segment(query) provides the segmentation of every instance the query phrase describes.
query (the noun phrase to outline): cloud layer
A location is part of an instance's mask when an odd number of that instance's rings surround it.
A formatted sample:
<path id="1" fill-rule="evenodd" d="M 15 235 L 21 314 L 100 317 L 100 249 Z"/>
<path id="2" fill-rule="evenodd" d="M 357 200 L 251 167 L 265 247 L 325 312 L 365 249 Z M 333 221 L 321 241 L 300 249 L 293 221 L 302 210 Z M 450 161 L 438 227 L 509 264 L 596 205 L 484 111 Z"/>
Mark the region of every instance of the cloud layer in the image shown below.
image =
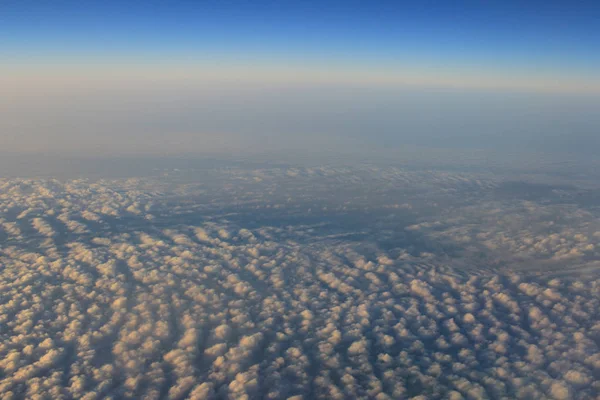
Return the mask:
<path id="1" fill-rule="evenodd" d="M 169 178 L 108 181 L 0 180 L 0 398 L 11 398 L 280 399 L 336 398 L 492 399 L 511 398 L 589 399 L 599 395 L 600 348 L 600 280 L 597 273 L 562 275 L 519 266 L 486 265 L 474 271 L 469 265 L 482 261 L 475 255 L 479 249 L 489 248 L 488 260 L 509 254 L 531 263 L 550 260 L 569 265 L 576 262 L 591 268 L 596 259 L 597 217 L 593 211 L 572 208 L 553 224 L 553 233 L 542 230 L 561 205 L 511 199 L 493 206 L 480 196 L 502 187 L 496 180 L 468 174 L 371 168 L 276 168 L 210 171 L 199 183 L 179 183 L 181 170 Z M 453 217 L 433 210 L 443 198 Z M 359 226 L 349 224 L 360 216 Z"/>

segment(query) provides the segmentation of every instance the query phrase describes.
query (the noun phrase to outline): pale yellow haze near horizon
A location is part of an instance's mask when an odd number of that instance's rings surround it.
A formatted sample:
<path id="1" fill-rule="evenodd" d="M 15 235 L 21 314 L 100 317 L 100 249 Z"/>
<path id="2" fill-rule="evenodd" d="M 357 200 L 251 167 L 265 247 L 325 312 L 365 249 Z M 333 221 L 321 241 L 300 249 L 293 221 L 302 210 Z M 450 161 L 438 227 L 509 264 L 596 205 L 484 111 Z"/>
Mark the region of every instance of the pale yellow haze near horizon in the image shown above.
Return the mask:
<path id="1" fill-rule="evenodd" d="M 495 146 L 493 138 L 518 138 L 528 134 L 539 143 L 549 135 L 559 139 L 566 134 L 583 138 L 580 148 L 585 149 L 599 123 L 595 108 L 600 98 L 600 82 L 589 77 L 542 75 L 445 68 L 362 68 L 343 65 L 302 66 L 298 65 L 194 64 L 38 64 L 25 65 L 0 65 L 0 151 L 58 153 L 113 154 L 204 152 L 242 152 L 285 149 L 311 151 L 321 149 L 362 151 L 372 145 L 384 148 L 411 142 L 437 146 L 441 138 L 451 145 L 479 140 L 474 146 Z"/>
<path id="2" fill-rule="evenodd" d="M 528 92 L 537 93 L 600 94 L 600 78 L 586 76 L 532 73 L 482 70 L 474 68 L 457 69 L 437 67 L 410 68 L 406 67 L 368 68 L 334 65 L 330 66 L 258 65 L 206 65 L 132 64 L 88 63 L 90 64 L 10 65 L 0 66 L 0 83 L 3 88 L 1 97 L 35 92 L 40 89 L 59 88 L 63 90 L 103 88 L 107 85 L 132 86 L 154 84 L 188 85 L 237 84 L 276 86 L 328 85 L 385 88 L 419 87 L 428 88 Z"/>

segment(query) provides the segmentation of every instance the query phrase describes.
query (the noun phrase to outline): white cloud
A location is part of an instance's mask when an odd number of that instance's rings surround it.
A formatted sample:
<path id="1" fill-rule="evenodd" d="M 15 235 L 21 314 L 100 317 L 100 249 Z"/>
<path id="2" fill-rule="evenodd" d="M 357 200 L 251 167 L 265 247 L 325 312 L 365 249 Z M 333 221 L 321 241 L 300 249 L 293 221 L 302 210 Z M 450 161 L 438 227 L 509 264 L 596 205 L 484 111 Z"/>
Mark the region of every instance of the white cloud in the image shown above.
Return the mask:
<path id="1" fill-rule="evenodd" d="M 488 270 L 470 274 L 442 251 L 384 250 L 372 244 L 353 242 L 343 235 L 318 235 L 314 232 L 327 226 L 250 227 L 235 216 L 199 223 L 189 217 L 197 204 L 167 202 L 144 180 L 90 183 L 83 181 L 48 184 L 15 180 L 0 186 L 0 206 L 0 225 L 8 243 L 0 250 L 0 369 L 0 397 L 33 398 L 42 392 L 53 398 L 156 397 L 201 399 L 224 398 L 445 398 L 594 398 L 599 390 L 594 378 L 600 364 L 597 278 L 535 276 Z M 486 239 L 496 248 L 517 249 L 521 254 L 553 256 L 574 250 L 593 258 L 595 248 L 589 248 L 597 228 L 566 230 L 552 235 L 526 231 L 524 224 L 500 207 L 492 213 L 488 207 L 485 212 L 504 218 L 501 229 L 476 229 L 461 215 L 460 229 L 450 232 L 450 223 L 423 223 L 408 232 L 426 233 L 442 228 L 444 237 L 469 237 L 469 245 Z M 308 183 L 314 174 L 353 183 L 361 175 L 336 169 L 310 170 L 295 169 L 294 184 Z M 378 171 L 396 184 L 422 181 L 424 177 L 398 171 Z M 248 179 L 252 185 L 268 185 L 289 171 L 260 171 L 261 180 Z M 471 181 L 437 176 L 428 178 L 448 188 L 451 181 L 467 184 Z M 259 190 L 250 197 L 251 206 L 268 205 Z M 228 195 L 239 205 L 249 192 L 242 188 Z M 549 211 L 528 203 L 525 211 L 537 217 Z M 207 201 L 198 206 L 219 209 L 228 205 Z M 144 215 L 151 209 L 155 219 L 149 222 Z M 131 225 L 123 224 L 118 216 L 126 216 Z"/>

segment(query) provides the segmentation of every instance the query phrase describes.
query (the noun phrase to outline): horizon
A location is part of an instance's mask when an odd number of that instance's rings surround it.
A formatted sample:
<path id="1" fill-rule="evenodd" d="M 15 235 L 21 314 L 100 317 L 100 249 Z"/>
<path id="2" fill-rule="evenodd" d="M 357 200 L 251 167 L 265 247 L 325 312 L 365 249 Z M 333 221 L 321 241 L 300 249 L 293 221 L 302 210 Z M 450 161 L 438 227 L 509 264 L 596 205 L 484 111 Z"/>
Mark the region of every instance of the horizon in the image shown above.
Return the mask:
<path id="1" fill-rule="evenodd" d="M 481 4 L 466 1 L 449 4 L 386 2 L 371 3 L 325 1 L 317 7 L 303 2 L 205 2 L 200 5 L 187 2 L 85 2 L 63 1 L 50 4 L 35 2 L 4 2 L 0 15 L 0 35 L 5 38 L 0 49 L 0 81 L 5 89 L 0 96 L 0 146 L 7 151 L 29 152 L 33 143 L 40 143 L 36 151 L 78 153 L 87 155 L 140 154 L 217 151 L 245 153 L 253 139 L 273 141 L 278 149 L 296 148 L 299 136 L 306 136 L 306 151 L 323 146 L 325 140 L 333 149 L 352 143 L 356 153 L 367 143 L 384 148 L 408 144 L 422 146 L 513 149 L 530 147 L 532 151 L 592 153 L 599 150 L 600 58 L 595 48 L 600 38 L 597 22 L 600 6 L 586 1 L 573 8 L 563 2 L 509 2 Z M 473 141 L 472 132 L 489 139 Z M 113 139 L 119 137 L 125 152 Z"/>

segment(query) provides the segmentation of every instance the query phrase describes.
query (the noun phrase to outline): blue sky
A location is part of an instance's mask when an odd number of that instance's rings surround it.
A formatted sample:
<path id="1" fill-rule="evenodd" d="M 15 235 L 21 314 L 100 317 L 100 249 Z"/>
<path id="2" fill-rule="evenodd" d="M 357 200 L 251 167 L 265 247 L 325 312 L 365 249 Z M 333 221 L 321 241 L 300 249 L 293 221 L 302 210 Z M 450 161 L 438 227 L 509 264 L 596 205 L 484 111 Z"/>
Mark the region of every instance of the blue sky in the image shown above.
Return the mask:
<path id="1" fill-rule="evenodd" d="M 596 48 L 600 42 L 600 6 L 598 2 L 546 1 L 424 1 L 416 2 L 388 1 L 173 1 L 19 1 L 7 0 L 0 5 L 0 31 L 4 56 L 17 61 L 33 57 L 56 62 L 65 57 L 118 59 L 133 58 L 176 61 L 238 58 L 246 61 L 308 63 L 317 60 L 362 64 L 399 64 L 503 69 L 562 74 L 577 73 L 593 76 L 600 68 L 600 55 Z"/>
<path id="2" fill-rule="evenodd" d="M 170 148 L 165 138 L 187 150 L 212 144 L 251 142 L 258 135 L 276 136 L 286 143 L 300 135 L 361 139 L 362 143 L 401 144 L 407 142 L 436 145 L 491 146 L 504 142 L 517 146 L 540 143 L 551 137 L 554 150 L 569 142 L 569 148 L 588 149 L 598 144 L 600 83 L 600 3 L 592 1 L 232 1 L 5 1 L 0 2 L 0 81 L 4 89 L 0 97 L 0 145 L 6 149 L 42 151 L 70 147 L 74 151 L 139 151 L 138 143 L 153 140 L 152 149 Z M 127 141 L 118 148 L 110 138 L 114 135 Z"/>

